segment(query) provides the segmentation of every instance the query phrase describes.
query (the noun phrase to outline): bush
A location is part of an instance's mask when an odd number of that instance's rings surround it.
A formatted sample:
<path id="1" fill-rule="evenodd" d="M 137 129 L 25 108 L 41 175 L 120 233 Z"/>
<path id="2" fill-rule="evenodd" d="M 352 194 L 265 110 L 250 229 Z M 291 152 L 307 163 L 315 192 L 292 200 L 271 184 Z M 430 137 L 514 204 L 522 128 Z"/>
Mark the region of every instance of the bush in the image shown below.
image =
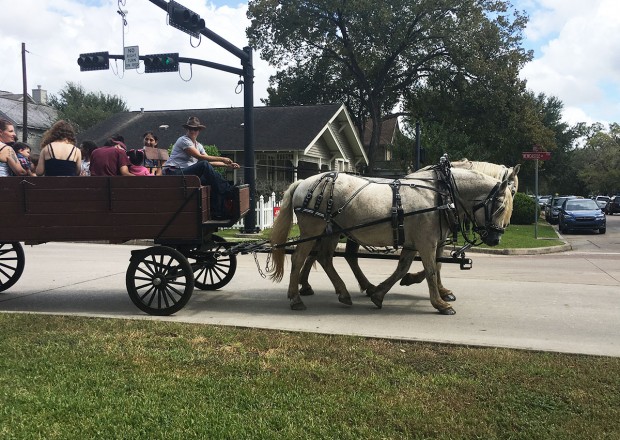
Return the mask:
<path id="1" fill-rule="evenodd" d="M 539 211 L 536 201 L 532 198 L 522 193 L 517 192 L 514 197 L 513 202 L 513 210 L 511 220 L 511 224 L 524 225 L 528 225 L 534 223 L 534 215 Z"/>

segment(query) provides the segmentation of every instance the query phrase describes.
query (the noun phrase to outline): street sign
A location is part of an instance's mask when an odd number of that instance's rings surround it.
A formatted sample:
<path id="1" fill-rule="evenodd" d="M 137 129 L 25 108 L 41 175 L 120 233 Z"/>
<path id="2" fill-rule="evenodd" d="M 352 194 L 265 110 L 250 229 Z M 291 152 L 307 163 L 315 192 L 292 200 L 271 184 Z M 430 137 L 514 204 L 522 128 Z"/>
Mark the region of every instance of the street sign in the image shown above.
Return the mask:
<path id="1" fill-rule="evenodd" d="M 525 160 L 549 160 L 551 157 L 551 152 L 548 152 L 541 151 L 537 152 L 522 152 L 522 158 Z"/>
<path id="2" fill-rule="evenodd" d="M 124 47 L 124 65 L 125 69 L 137 69 L 139 66 L 139 46 L 130 46 L 128 47 Z"/>

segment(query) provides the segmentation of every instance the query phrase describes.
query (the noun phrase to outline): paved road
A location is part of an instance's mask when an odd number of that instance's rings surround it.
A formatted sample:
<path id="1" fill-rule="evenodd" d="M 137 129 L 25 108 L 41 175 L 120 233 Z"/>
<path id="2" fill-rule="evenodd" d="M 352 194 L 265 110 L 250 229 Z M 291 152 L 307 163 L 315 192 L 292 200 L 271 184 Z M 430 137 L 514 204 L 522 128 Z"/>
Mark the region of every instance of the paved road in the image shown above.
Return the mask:
<path id="1" fill-rule="evenodd" d="M 166 319 L 172 321 L 383 337 L 489 346 L 508 347 L 601 355 L 620 356 L 620 232 L 611 227 L 605 236 L 570 235 L 569 240 L 575 244 L 575 250 L 560 254 L 513 256 L 473 254 L 474 266 L 471 271 L 460 271 L 457 265 L 444 265 L 442 274 L 445 285 L 454 291 L 458 299 L 454 305 L 457 312 L 455 316 L 439 316 L 431 306 L 425 284 L 406 288 L 398 286 L 386 297 L 383 309 L 379 310 L 364 296 L 352 290 L 354 305 L 349 308 L 338 303 L 332 288 L 321 270 L 314 271 L 310 277 L 317 294 L 304 300 L 309 310 L 295 313 L 288 308 L 285 284 L 273 284 L 259 276 L 251 256 L 241 256 L 236 274 L 232 282 L 221 291 L 213 292 L 196 291 L 189 304 L 175 316 L 164 318 L 149 317 L 134 307 L 127 296 L 124 279 L 131 246 L 53 243 L 26 248 L 26 270 L 17 285 L 0 295 L 0 311 L 38 312 L 141 319 Z M 394 269 L 394 261 L 367 260 L 362 262 L 373 281 L 380 281 Z M 336 261 L 337 268 L 349 286 L 356 286 L 344 260 Z M 610 246 L 597 244 L 598 240 L 610 242 Z"/>

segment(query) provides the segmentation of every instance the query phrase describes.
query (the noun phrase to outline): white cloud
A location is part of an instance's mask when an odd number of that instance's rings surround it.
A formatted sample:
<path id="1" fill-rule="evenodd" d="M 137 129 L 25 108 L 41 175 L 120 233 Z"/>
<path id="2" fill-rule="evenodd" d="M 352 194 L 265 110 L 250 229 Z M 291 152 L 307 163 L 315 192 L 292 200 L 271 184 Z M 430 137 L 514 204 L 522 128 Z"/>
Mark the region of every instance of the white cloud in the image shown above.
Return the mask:
<path id="1" fill-rule="evenodd" d="M 90 6 L 76 0 L 58 0 L 43 2 L 39 0 L 0 0 L 0 10 L 11 10 L 11 20 L 19 26 L 4 26 L 0 38 L 0 45 L 3 49 L 3 64 L 0 70 L 0 89 L 17 93 L 22 92 L 21 43 L 26 43 L 28 87 L 29 91 L 38 85 L 52 93 L 57 93 L 69 81 L 81 83 L 87 91 L 98 91 L 121 96 L 133 111 L 143 107 L 147 110 L 243 106 L 243 94 L 236 94 L 235 90 L 239 77 L 233 74 L 197 65 L 180 64 L 180 72 L 144 74 L 131 70 L 123 72 L 122 61 L 111 61 L 111 69 L 107 71 L 80 72 L 76 61 L 80 53 L 104 51 L 119 55 L 123 54 L 123 30 L 116 0 L 102 0 Z M 145 0 L 126 0 L 122 9 L 127 11 L 124 38 L 125 46 L 139 45 L 140 54 L 177 52 L 183 57 L 202 59 L 237 68 L 242 68 L 238 58 L 203 36 L 200 41 L 168 25 L 165 11 Z M 202 0 L 183 0 L 183 4 L 201 15 L 207 21 L 207 27 L 240 49 L 247 45 L 245 30 L 249 22 L 246 17 L 247 4 L 240 4 L 236 7 L 224 6 L 217 8 Z M 265 98 L 269 75 L 274 71 L 255 53 L 253 59 L 255 72 L 254 91 L 254 105 L 260 105 L 260 98 Z"/>
<path id="2" fill-rule="evenodd" d="M 578 0 L 543 0 L 527 2 L 531 20 L 526 35 L 533 42 L 542 42 L 540 49 L 535 55 L 535 59 L 522 70 L 521 76 L 527 79 L 529 89 L 558 97 L 565 105 L 564 119 L 568 122 L 578 122 L 573 119 L 582 115 L 582 122 L 620 122 L 620 46 L 616 37 L 620 32 L 620 3 L 616 0 L 600 0 L 585 2 Z"/>

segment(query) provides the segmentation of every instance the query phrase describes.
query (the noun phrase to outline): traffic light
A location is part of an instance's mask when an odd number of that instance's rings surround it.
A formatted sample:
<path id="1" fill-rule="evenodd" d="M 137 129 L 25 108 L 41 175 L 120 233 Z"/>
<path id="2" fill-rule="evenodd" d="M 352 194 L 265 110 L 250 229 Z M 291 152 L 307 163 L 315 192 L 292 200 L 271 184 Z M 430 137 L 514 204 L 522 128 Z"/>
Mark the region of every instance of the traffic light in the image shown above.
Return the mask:
<path id="1" fill-rule="evenodd" d="M 144 59 L 145 73 L 164 72 L 170 72 L 179 70 L 179 53 L 167 53 L 165 54 L 144 55 Z"/>
<path id="2" fill-rule="evenodd" d="M 201 18 L 198 14 L 181 5 L 175 1 L 171 0 L 168 4 L 167 8 L 170 25 L 197 38 L 198 38 L 201 30 L 205 28 L 205 20 Z"/>
<path id="3" fill-rule="evenodd" d="M 80 71 L 103 70 L 109 69 L 109 52 L 96 52 L 92 53 L 80 54 L 80 55 L 77 61 L 80 67 Z"/>

